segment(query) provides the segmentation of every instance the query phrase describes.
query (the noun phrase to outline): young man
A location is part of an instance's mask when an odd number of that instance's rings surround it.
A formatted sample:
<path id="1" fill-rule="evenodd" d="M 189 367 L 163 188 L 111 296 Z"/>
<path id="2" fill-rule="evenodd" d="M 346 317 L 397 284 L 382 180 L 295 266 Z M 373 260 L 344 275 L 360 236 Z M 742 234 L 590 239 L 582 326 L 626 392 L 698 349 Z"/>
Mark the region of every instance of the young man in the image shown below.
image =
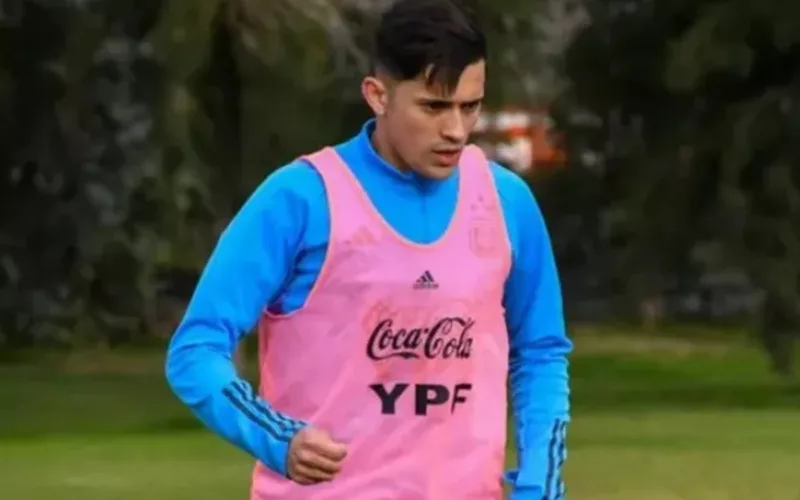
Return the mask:
<path id="1" fill-rule="evenodd" d="M 572 346 L 565 334 L 559 283 L 545 223 L 528 186 L 513 173 L 487 161 L 478 149 L 466 144 L 484 98 L 486 43 L 474 16 L 454 0 L 399 0 L 383 15 L 375 40 L 375 70 L 362 84 L 363 96 L 375 115 L 352 140 L 304 157 L 277 170 L 257 189 L 225 231 L 209 261 L 167 354 L 167 378 L 176 395 L 210 428 L 257 459 L 251 490 L 251 500 L 497 500 L 501 498 L 506 436 L 506 380 L 510 379 L 520 470 L 507 474 L 515 500 L 552 500 L 565 497 L 561 477 L 568 417 L 568 356 Z M 258 323 L 261 381 L 259 394 L 237 375 L 231 358 L 238 341 Z"/>

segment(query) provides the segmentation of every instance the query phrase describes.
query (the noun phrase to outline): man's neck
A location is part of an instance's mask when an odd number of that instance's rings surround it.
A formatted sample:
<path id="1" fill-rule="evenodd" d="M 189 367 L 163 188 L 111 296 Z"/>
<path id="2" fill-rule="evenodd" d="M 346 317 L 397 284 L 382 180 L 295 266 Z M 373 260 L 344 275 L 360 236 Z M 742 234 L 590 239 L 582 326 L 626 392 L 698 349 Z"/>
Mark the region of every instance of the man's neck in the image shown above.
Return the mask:
<path id="1" fill-rule="evenodd" d="M 391 146 L 387 136 L 385 132 L 385 128 L 380 125 L 380 120 L 377 120 L 374 129 L 370 135 L 370 141 L 378 155 L 389 165 L 401 172 L 405 173 L 410 171 L 411 169 L 404 165 L 404 163 Z"/>

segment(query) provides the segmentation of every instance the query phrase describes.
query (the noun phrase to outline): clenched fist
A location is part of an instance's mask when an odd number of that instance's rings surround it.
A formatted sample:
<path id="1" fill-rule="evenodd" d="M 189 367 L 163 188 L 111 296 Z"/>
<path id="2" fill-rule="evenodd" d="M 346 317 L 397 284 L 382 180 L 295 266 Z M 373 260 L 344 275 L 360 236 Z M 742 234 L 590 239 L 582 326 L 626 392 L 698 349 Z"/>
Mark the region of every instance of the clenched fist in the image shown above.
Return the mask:
<path id="1" fill-rule="evenodd" d="M 342 444 L 334 441 L 326 432 L 310 427 L 301 430 L 295 435 L 290 444 L 287 468 L 289 478 L 300 484 L 307 485 L 328 481 L 334 478 L 341 468 L 341 464 L 347 453 L 346 447 Z"/>

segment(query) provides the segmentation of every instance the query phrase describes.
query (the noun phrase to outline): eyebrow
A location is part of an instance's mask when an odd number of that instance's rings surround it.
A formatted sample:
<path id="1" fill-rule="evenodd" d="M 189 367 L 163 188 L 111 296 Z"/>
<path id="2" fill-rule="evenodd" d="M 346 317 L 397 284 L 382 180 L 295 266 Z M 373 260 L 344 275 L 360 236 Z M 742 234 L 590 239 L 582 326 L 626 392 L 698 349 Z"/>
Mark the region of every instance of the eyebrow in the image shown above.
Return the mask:
<path id="1" fill-rule="evenodd" d="M 484 100 L 484 96 L 474 99 L 457 103 L 453 100 L 438 98 L 431 98 L 423 97 L 416 99 L 417 103 L 432 105 L 451 105 L 455 104 L 462 105 L 475 105 L 480 103 Z"/>

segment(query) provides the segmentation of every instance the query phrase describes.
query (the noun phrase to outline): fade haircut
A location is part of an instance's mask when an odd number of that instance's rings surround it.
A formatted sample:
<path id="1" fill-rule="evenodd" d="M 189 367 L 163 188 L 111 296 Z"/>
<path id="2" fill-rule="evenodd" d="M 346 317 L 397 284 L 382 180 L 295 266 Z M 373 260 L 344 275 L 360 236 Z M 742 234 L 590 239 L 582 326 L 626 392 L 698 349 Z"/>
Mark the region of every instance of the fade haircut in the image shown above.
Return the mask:
<path id="1" fill-rule="evenodd" d="M 448 93 L 454 90 L 465 68 L 487 58 L 486 39 L 474 13 L 459 0 L 397 0 L 381 16 L 375 35 L 373 47 L 373 72 L 383 71 L 395 80 L 404 81 L 416 79 L 423 75 L 428 85 L 441 85 Z"/>

